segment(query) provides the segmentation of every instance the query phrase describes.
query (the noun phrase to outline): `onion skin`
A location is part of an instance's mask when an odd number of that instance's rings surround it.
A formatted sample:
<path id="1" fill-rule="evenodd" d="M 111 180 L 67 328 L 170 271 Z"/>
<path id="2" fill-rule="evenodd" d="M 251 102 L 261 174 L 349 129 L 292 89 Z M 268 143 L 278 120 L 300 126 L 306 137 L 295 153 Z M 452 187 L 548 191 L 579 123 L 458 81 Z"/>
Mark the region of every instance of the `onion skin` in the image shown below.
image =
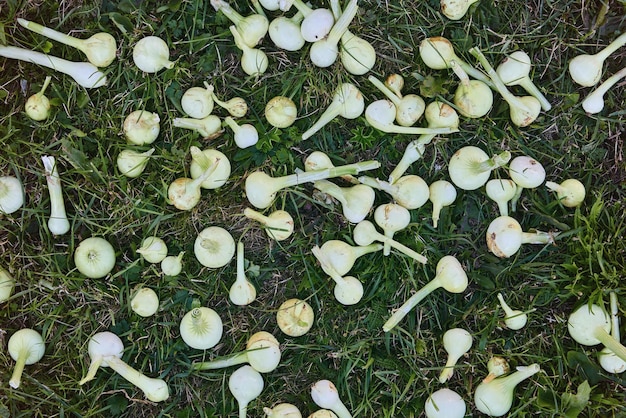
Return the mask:
<path id="1" fill-rule="evenodd" d="M 115 252 L 112 245 L 108 241 L 103 238 L 97 237 L 90 237 L 80 242 L 74 253 L 74 261 L 77 268 L 82 274 L 89 278 L 95 279 L 104 277 L 111 272 L 115 264 Z"/>
<path id="2" fill-rule="evenodd" d="M 17 177 L 9 176 L 2 176 L 0 179 L 0 214 L 10 214 L 15 212 L 23 206 L 25 197 L 22 182 Z"/>

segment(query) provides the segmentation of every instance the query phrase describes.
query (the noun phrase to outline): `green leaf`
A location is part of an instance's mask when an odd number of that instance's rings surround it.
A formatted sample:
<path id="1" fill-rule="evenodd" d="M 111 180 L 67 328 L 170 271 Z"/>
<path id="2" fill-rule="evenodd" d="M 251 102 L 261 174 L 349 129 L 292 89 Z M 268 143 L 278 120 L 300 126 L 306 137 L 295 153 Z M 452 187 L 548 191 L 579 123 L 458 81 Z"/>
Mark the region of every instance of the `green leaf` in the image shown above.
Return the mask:
<path id="1" fill-rule="evenodd" d="M 260 277 L 259 276 L 261 271 L 260 270 L 260 266 L 252 262 L 253 261 L 246 260 L 246 271 L 248 275 L 252 278 Z"/>
<path id="2" fill-rule="evenodd" d="M 474 281 L 480 286 L 485 289 L 491 290 L 496 288 L 494 287 L 496 287 L 494 282 L 489 278 L 485 276 L 479 275 L 474 276 Z"/>
<path id="3" fill-rule="evenodd" d="M 584 354 L 576 351 L 569 351 L 567 354 L 567 359 L 569 367 L 576 369 L 580 369 L 585 377 L 594 385 L 604 380 L 600 373 L 600 367 L 590 361 L 588 357 Z"/>
<path id="4" fill-rule="evenodd" d="M 114 395 L 107 400 L 109 407 L 109 411 L 112 416 L 118 416 L 122 414 L 126 410 L 128 406 L 128 400 L 124 396 L 120 395 Z"/>
<path id="5" fill-rule="evenodd" d="M 561 400 L 563 412 L 566 418 L 576 418 L 584 409 L 588 403 L 591 391 L 591 387 L 586 379 L 584 382 L 579 385 L 576 394 L 564 393 L 561 396 Z"/>
<path id="6" fill-rule="evenodd" d="M 119 10 L 125 13 L 133 13 L 137 8 L 135 4 L 130 0 L 124 0 L 120 1 L 117 7 L 118 9 Z"/>
<path id="7" fill-rule="evenodd" d="M 439 95 L 444 95 L 449 91 L 444 85 L 444 80 L 428 75 L 424 79 L 420 86 L 420 95 L 424 97 L 431 98 L 435 97 Z"/>
<path id="8" fill-rule="evenodd" d="M 558 395 L 554 391 L 548 389 L 544 390 L 541 390 L 538 392 L 537 403 L 540 406 L 554 411 L 558 411 L 559 404 Z"/>
<path id="9" fill-rule="evenodd" d="M 65 154 L 65 158 L 69 161 L 72 166 L 88 179 L 95 183 L 100 182 L 103 177 L 99 172 L 95 166 L 83 151 L 75 147 L 68 138 L 63 138 L 61 141 L 62 148 Z"/>
<path id="10" fill-rule="evenodd" d="M 46 41 L 41 47 L 42 52 L 46 53 L 46 54 L 50 53 L 53 47 L 53 45 L 50 41 Z"/>
<path id="11" fill-rule="evenodd" d="M 174 1 L 170 1 L 167 5 L 162 6 L 157 9 L 157 13 L 161 13 L 166 11 L 177 12 L 180 8 L 182 1 L 180 0 L 172 0 Z"/>
<path id="12" fill-rule="evenodd" d="M 133 23 L 127 17 L 115 12 L 112 12 L 108 14 L 109 17 L 122 33 L 132 32 L 134 28 Z"/>

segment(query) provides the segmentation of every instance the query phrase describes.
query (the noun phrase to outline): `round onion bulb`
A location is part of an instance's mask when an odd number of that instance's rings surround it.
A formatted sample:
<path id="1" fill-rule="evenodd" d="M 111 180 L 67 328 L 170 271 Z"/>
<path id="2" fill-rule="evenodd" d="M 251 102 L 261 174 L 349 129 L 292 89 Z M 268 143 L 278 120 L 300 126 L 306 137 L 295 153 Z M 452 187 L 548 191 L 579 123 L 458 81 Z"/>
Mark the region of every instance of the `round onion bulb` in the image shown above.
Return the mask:
<path id="1" fill-rule="evenodd" d="M 330 10 L 323 8 L 317 8 L 305 17 L 301 24 L 301 33 L 306 42 L 315 42 L 324 39 L 330 32 L 334 24 L 334 16 Z"/>
<path id="2" fill-rule="evenodd" d="M 223 324 L 221 318 L 213 309 L 206 307 L 199 307 L 193 309 L 185 314 L 180 323 L 179 328 L 181 337 L 186 344 L 192 348 L 204 350 L 214 347 L 220 341 L 223 331 Z"/>
<path id="3" fill-rule="evenodd" d="M 150 236 L 143 240 L 140 248 L 136 250 L 147 262 L 152 263 L 160 263 L 167 255 L 168 250 L 166 243 L 162 239 L 158 237 Z"/>
<path id="4" fill-rule="evenodd" d="M 92 237 L 82 240 L 74 252 L 74 260 L 77 270 L 88 278 L 102 278 L 111 272 L 115 264 L 115 251 L 112 245 L 103 238 L 97 237 Z"/>
<path id="5" fill-rule="evenodd" d="M 295 405 L 287 403 L 280 403 L 272 408 L 264 407 L 263 410 L 266 417 L 271 418 L 302 418 L 301 412 L 299 410 Z"/>
<path id="6" fill-rule="evenodd" d="M 138 145 L 144 145 L 153 143 L 159 135 L 160 129 L 160 119 L 157 114 L 144 110 L 136 110 L 129 114 L 125 119 L 123 123 L 123 131 L 128 143 Z"/>
<path id="7" fill-rule="evenodd" d="M 461 418 L 465 416 L 466 409 L 466 405 L 462 397 L 455 392 L 447 388 L 443 388 L 429 395 L 425 405 L 425 413 L 427 418 Z"/>
<path id="8" fill-rule="evenodd" d="M 198 119 L 202 119 L 211 114 L 214 106 L 214 102 L 211 93 L 215 90 L 213 86 L 205 82 L 205 87 L 192 87 L 186 90 L 181 99 L 181 106 L 184 112 L 190 117 Z"/>
<path id="9" fill-rule="evenodd" d="M 297 116 L 297 109 L 295 103 L 290 98 L 283 96 L 277 96 L 269 100 L 265 108 L 265 116 L 268 122 L 273 126 L 279 128 L 285 128 L 291 126 L 294 122 Z"/>
<path id="10" fill-rule="evenodd" d="M 307 417 L 310 418 L 338 418 L 336 414 L 333 412 L 329 410 L 325 409 L 319 409 Z"/>
<path id="11" fill-rule="evenodd" d="M 212 226 L 204 229 L 199 233 L 194 244 L 194 253 L 199 262 L 204 266 L 211 268 L 217 268 L 222 267 L 229 263 L 235 255 L 236 245 L 232 236 L 226 229 L 216 226 Z"/>
<path id="12" fill-rule="evenodd" d="M 581 205 L 584 200 L 586 193 L 585 187 L 579 180 L 573 179 L 566 179 L 560 184 L 550 181 L 546 181 L 545 185 L 549 189 L 556 192 L 558 200 L 560 201 L 563 206 L 572 208 Z"/>
<path id="13" fill-rule="evenodd" d="M 0 176 L 0 214 L 10 214 L 18 210 L 24 203 L 24 192 L 22 182 L 17 177 L 11 176 Z"/>
<path id="14" fill-rule="evenodd" d="M 159 300 L 158 296 L 154 290 L 150 288 L 141 288 L 137 290 L 131 300 L 131 308 L 134 312 L 143 317 L 149 317 L 155 314 L 159 307 Z"/>
<path id="15" fill-rule="evenodd" d="M 15 281 L 11 274 L 6 270 L 0 267 L 0 303 L 4 302 L 9 299 L 13 291 L 15 285 Z"/>
<path id="16" fill-rule="evenodd" d="M 182 259 L 184 255 L 184 250 L 176 256 L 168 256 L 163 259 L 160 264 L 163 274 L 167 276 L 177 276 L 182 270 Z"/>
<path id="17" fill-rule="evenodd" d="M 312 327 L 314 320 L 314 313 L 312 308 L 306 301 L 295 298 L 291 298 L 282 303 L 278 309 L 276 316 L 277 323 L 282 332 L 291 337 L 297 337 L 306 334 Z"/>
<path id="18" fill-rule="evenodd" d="M 171 69 L 176 63 L 169 61 L 170 52 L 166 42 L 160 38 L 155 36 L 148 36 L 141 39 L 134 45 L 132 58 L 136 66 L 142 71 L 149 73 L 155 73 L 164 68 Z"/>

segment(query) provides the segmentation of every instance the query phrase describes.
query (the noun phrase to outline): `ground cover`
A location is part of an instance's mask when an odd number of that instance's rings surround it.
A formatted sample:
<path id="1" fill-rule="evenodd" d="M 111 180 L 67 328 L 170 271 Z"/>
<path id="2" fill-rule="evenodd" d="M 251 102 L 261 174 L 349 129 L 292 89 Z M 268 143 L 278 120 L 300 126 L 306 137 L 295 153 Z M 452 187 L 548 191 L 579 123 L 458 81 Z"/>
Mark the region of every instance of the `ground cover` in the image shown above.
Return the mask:
<path id="1" fill-rule="evenodd" d="M 574 85 L 567 72 L 567 62 L 579 53 L 594 53 L 624 31 L 624 6 L 618 2 L 541 1 L 523 2 L 482 0 L 460 21 L 451 21 L 440 15 L 438 2 L 359 2 L 360 10 L 350 30 L 374 44 L 378 58 L 372 73 L 382 79 L 393 72 L 405 76 L 405 91 L 450 101 L 457 84 L 450 71 L 429 70 L 418 57 L 418 46 L 424 37 L 445 35 L 468 63 L 476 62 L 467 49 L 478 46 L 494 65 L 511 52 L 522 48 L 533 58 L 532 78 L 554 106 L 525 129 L 511 125 L 507 104 L 496 95 L 493 109 L 482 119 L 461 118 L 460 133 L 438 136 L 408 172 L 422 177 L 427 183 L 448 178 L 447 165 L 452 154 L 463 145 L 478 145 L 491 155 L 508 149 L 514 156 L 529 155 L 542 163 L 550 180 L 579 179 L 589 191 L 582 207 L 564 208 L 545 187 L 525 191 L 514 216 L 526 230 L 561 231 L 555 245 L 525 246 L 510 259 L 499 259 L 488 252 L 483 235 L 498 209 L 482 190 L 460 191 L 454 204 L 443 210 L 437 228 L 431 227 L 431 203 L 411 212 L 410 227 L 395 234 L 397 240 L 430 258 L 424 267 L 395 251 L 388 258 L 378 252 L 359 259 L 351 272 L 363 282 L 365 296 L 356 306 L 344 307 L 333 298 L 332 283 L 311 253 L 311 248 L 334 238 L 352 242 L 353 225 L 346 221 L 337 202 L 322 200 L 308 184 L 281 192 L 271 208 L 288 210 L 295 219 L 295 234 L 278 244 L 242 215 L 248 205 L 243 187 L 247 174 L 259 168 L 275 177 L 293 173 L 313 150 L 326 152 L 336 165 L 374 159 L 382 164 L 372 175 L 386 178 L 414 136 L 384 134 L 367 125 L 365 118 L 335 120 L 308 140 L 299 139 L 331 101 L 334 89 L 342 82 L 355 83 L 368 103 L 383 96 L 362 76 L 348 75 L 338 63 L 327 69 L 313 67 L 305 49 L 298 52 L 282 52 L 266 37 L 260 45 L 269 57 L 269 70 L 261 77 L 247 77 L 241 70 L 227 20 L 206 1 L 9 1 L 0 5 L 0 43 L 31 48 L 82 61 L 81 53 L 27 31 L 16 23 L 18 16 L 84 38 L 103 30 L 117 37 L 118 57 L 106 70 L 108 87 L 85 90 L 65 76 L 33 65 L 0 58 L 0 174 L 20 177 L 27 193 L 24 208 L 12 215 L 0 215 L 0 263 L 18 282 L 11 300 L 0 304 L 0 416 L 177 416 L 236 416 L 238 406 L 226 387 L 232 370 L 191 371 L 190 364 L 244 349 L 248 336 L 262 329 L 273 333 L 282 344 L 283 359 L 278 369 L 266 375 L 264 393 L 249 406 L 249 416 L 262 416 L 263 407 L 286 401 L 297 405 L 305 416 L 317 409 L 308 393 L 310 385 L 320 379 L 332 380 L 354 417 L 421 417 L 427 396 L 442 386 L 455 390 L 468 402 L 468 416 L 481 416 L 473 405 L 473 393 L 492 355 L 504 356 L 513 367 L 538 363 L 543 370 L 518 387 L 510 416 L 577 416 L 572 397 L 587 380 L 592 392 L 580 416 L 625 416 L 624 376 L 604 372 L 597 363 L 598 347 L 582 347 L 567 335 L 567 318 L 574 308 L 591 301 L 608 305 L 608 291 L 616 291 L 623 317 L 626 246 L 623 242 L 626 168 L 623 158 L 624 102 L 623 84 L 607 94 L 603 112 L 587 116 L 579 103 L 591 89 Z M 238 149 L 229 130 L 211 141 L 172 125 L 172 118 L 183 116 L 179 98 L 187 88 L 200 85 L 210 81 L 221 98 L 245 97 L 250 110 L 240 121 L 254 124 L 261 135 L 256 147 Z M 220 269 L 205 268 L 193 258 L 193 243 L 199 231 L 210 225 L 223 226 L 246 245 L 247 273 L 257 288 L 258 300 L 246 307 L 232 306 L 226 295 L 235 275 L 235 261 Z M 147 402 L 139 390 L 108 370 L 100 370 L 93 381 L 77 385 L 88 369 L 87 343 L 92 334 L 106 329 L 120 336 L 125 344 L 124 360 L 151 376 L 164 378 L 170 387 L 170 399 L 160 403 Z M 215 147 L 231 159 L 232 175 L 222 188 L 204 191 L 199 205 L 183 213 L 166 202 L 168 184 L 189 172 L 190 146 Z M 156 150 L 141 177 L 132 180 L 121 175 L 114 161 L 127 144 L 120 132 L 125 115 L 140 107 L 158 113 L 162 122 Z M 381 329 L 392 310 L 433 277 L 438 259 L 453 254 L 462 264 L 471 283 L 463 294 L 435 291 L 388 334 Z M 212 308 L 224 319 L 224 334 L 218 346 L 205 351 L 189 349 L 180 338 L 178 323 L 195 302 Z M 7 386 L 14 363 L 5 349 L 10 336 L 24 326 L 39 330 L 47 343 L 46 354 L 39 363 L 27 367 L 19 390 Z M 113 272 L 102 279 L 87 279 L 76 270 L 72 255 L 79 242 L 90 236 L 103 236 L 114 245 L 117 260 Z M 55 238 L 46 227 L 50 203 L 40 157 L 53 154 L 59 162 L 71 232 Z M 314 327 L 304 337 L 290 338 L 280 333 L 275 321 L 276 308 L 291 296 L 307 299 L 317 313 Z M 169 44 L 175 67 L 146 76 L 131 64 L 132 45 L 146 35 L 158 35 Z M 135 253 L 144 238 L 157 235 L 166 241 L 171 255 L 185 250 L 184 269 L 177 277 L 166 276 Z M 441 336 L 454 326 L 467 329 L 474 338 L 473 348 L 459 363 L 451 380 L 443 386 L 436 381 L 446 358 Z M 262 115 L 266 102 L 277 94 L 292 97 L 300 114 L 292 128 L 272 129 Z M 48 73 L 54 77 L 47 93 L 53 102 L 51 117 L 34 123 L 24 113 L 25 98 L 38 91 Z M 150 286 L 160 295 L 161 307 L 154 317 L 142 318 L 131 311 L 129 299 L 138 286 Z M 500 291 L 514 308 L 530 311 L 528 325 L 517 332 L 506 328 L 496 297 Z M 606 61 L 604 78 L 622 68 L 625 54 L 623 48 Z M 253 12 L 246 1 L 232 4 L 245 15 Z M 377 191 L 376 204 L 389 202 L 387 194 Z"/>

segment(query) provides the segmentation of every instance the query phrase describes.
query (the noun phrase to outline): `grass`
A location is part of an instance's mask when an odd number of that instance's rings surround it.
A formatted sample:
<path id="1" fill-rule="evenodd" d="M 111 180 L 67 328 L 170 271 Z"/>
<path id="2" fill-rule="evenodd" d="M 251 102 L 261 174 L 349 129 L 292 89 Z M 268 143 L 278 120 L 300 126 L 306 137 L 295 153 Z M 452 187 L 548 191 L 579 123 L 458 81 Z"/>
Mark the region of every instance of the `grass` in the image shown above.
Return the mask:
<path id="1" fill-rule="evenodd" d="M 280 193 L 273 206 L 291 212 L 297 228 L 292 238 L 277 244 L 241 215 L 247 204 L 242 185 L 248 173 L 259 168 L 276 177 L 293 173 L 312 150 L 328 153 L 336 164 L 376 158 L 383 166 L 372 174 L 384 178 L 399 160 L 410 137 L 383 134 L 368 126 L 363 117 L 353 120 L 337 119 L 307 141 L 298 139 L 330 102 L 339 82 L 355 82 L 368 102 L 381 97 L 364 77 L 348 76 L 338 64 L 324 71 L 311 66 L 304 52 L 279 52 L 266 38 L 261 45 L 270 58 L 270 70 L 258 79 L 243 76 L 225 17 L 215 13 L 208 1 L 133 2 L 128 0 L 45 2 L 10 0 L 0 6 L 0 42 L 47 51 L 73 60 L 83 60 L 80 53 L 20 28 L 14 19 L 20 16 L 84 38 L 102 29 L 115 35 L 119 45 L 118 58 L 107 70 L 109 87 L 86 91 L 64 76 L 24 63 L 0 59 L 0 173 L 20 177 L 26 189 L 26 206 L 11 216 L 0 216 L 0 266 L 9 270 L 18 282 L 12 298 L 0 306 L 0 417 L 236 416 L 236 403 L 226 387 L 231 370 L 190 372 L 190 363 L 242 350 L 249 336 L 260 329 L 272 332 L 282 343 L 283 359 L 279 368 L 265 376 L 265 390 L 249 407 L 249 416 L 263 416 L 262 408 L 286 401 L 297 405 L 305 416 L 316 409 L 307 390 L 315 380 L 330 379 L 355 417 L 418 417 L 429 394 L 443 386 L 436 381 L 446 356 L 440 339 L 447 328 L 464 327 L 474 336 L 474 345 L 446 386 L 458 392 L 468 403 L 468 416 L 481 416 L 472 403 L 473 390 L 486 373 L 486 363 L 493 354 L 505 357 L 513 367 L 538 362 L 543 371 L 518 386 L 509 416 L 576 416 L 570 398 L 586 380 L 591 386 L 590 398 L 580 416 L 625 417 L 624 375 L 608 374 L 598 367 L 595 347 L 580 347 L 567 334 L 567 317 L 574 308 L 590 301 L 608 301 L 608 291 L 616 290 L 624 314 L 626 166 L 623 159 L 624 99 L 623 84 L 607 94 L 603 113 L 586 116 L 579 103 L 588 91 L 572 84 L 566 65 L 575 54 L 595 52 L 624 28 L 623 6 L 619 2 L 537 1 L 524 2 L 481 0 L 464 19 L 452 23 L 438 13 L 438 2 L 380 2 L 364 0 L 351 30 L 373 44 L 379 55 L 373 73 L 380 78 L 396 71 L 405 77 L 405 91 L 450 101 L 456 84 L 448 72 L 429 70 L 417 56 L 417 48 L 424 36 L 446 35 L 469 63 L 475 62 L 465 50 L 477 45 L 495 65 L 509 50 L 524 49 L 533 57 L 533 78 L 555 106 L 524 130 L 510 125 L 507 105 L 497 96 L 491 113 L 479 120 L 462 120 L 459 134 L 437 137 L 408 172 L 422 176 L 428 182 L 447 178 L 447 161 L 459 147 L 474 143 L 492 154 L 504 150 L 532 156 L 544 165 L 549 179 L 578 178 L 587 186 L 588 196 L 580 209 L 564 209 L 545 188 L 524 191 L 516 217 L 524 228 L 561 232 L 555 246 L 526 246 L 510 259 L 499 260 L 487 252 L 483 232 L 498 210 L 482 191 L 460 192 L 454 205 L 444 209 L 437 229 L 430 225 L 430 204 L 411 212 L 412 223 L 395 238 L 432 260 L 424 267 L 395 252 L 388 258 L 379 253 L 360 258 L 351 272 L 364 283 L 364 299 L 354 307 L 342 307 L 333 298 L 330 279 L 324 275 L 309 249 L 333 238 L 352 242 L 352 226 L 344 220 L 340 204 L 319 202 L 309 184 Z M 243 120 L 258 127 L 261 139 L 254 149 L 238 150 L 229 131 L 209 142 L 194 133 L 171 127 L 171 118 L 183 115 L 178 101 L 186 89 L 210 81 L 221 98 L 245 97 L 251 109 Z M 221 225 L 246 244 L 248 274 L 258 288 L 258 299 L 247 307 L 232 307 L 226 296 L 235 274 L 234 262 L 218 270 L 205 269 L 193 258 L 193 241 L 200 230 L 209 225 Z M 149 375 L 167 380 L 171 398 L 159 405 L 146 401 L 142 393 L 109 370 L 101 369 L 93 382 L 77 386 L 88 367 L 87 342 L 92 334 L 106 329 L 118 334 L 125 344 L 124 360 Z M 189 146 L 215 147 L 230 157 L 234 169 L 226 186 L 203 194 L 200 204 L 190 212 L 179 212 L 166 202 L 167 184 L 188 172 Z M 114 158 L 126 145 L 120 130 L 125 115 L 141 106 L 162 115 L 157 150 L 141 178 L 130 180 L 118 174 Z M 459 258 L 471 281 L 467 291 L 458 295 L 439 290 L 430 295 L 389 334 L 381 331 L 389 312 L 434 276 L 436 261 L 449 254 Z M 188 348 L 179 337 L 178 322 L 195 301 L 218 311 L 225 325 L 222 341 L 204 352 Z M 81 240 L 93 235 L 105 237 L 117 248 L 117 264 L 112 274 L 101 280 L 86 279 L 76 271 L 71 255 Z M 23 326 L 40 330 L 48 347 L 42 361 L 26 368 L 21 388 L 9 389 L 8 382 L 14 363 L 4 348 L 10 336 Z M 50 205 L 40 157 L 47 153 L 58 158 L 72 231 L 62 237 L 53 237 L 45 227 Z M 169 43 L 176 67 L 153 75 L 142 75 L 131 63 L 132 44 L 145 35 L 158 35 Z M 317 313 L 314 328 L 303 337 L 289 338 L 279 332 L 274 317 L 280 303 L 291 296 L 307 299 Z M 183 274 L 169 278 L 135 254 L 143 238 L 153 235 L 164 238 L 172 255 L 185 250 Z M 270 129 L 262 115 L 265 102 L 278 94 L 293 97 L 302 118 L 285 130 Z M 48 94 L 54 104 L 51 117 L 40 123 L 29 120 L 23 112 L 24 99 L 38 90 L 46 74 L 54 74 Z M 161 310 L 152 318 L 140 318 L 128 305 L 134 288 L 150 285 L 161 297 Z M 526 327 L 519 331 L 506 330 L 496 297 L 500 291 L 514 309 L 534 310 Z M 623 49 L 606 61 L 605 74 L 616 72 L 625 56 Z M 385 194 L 377 191 L 377 205 L 389 201 Z M 247 15 L 246 1 L 234 6 Z"/>

